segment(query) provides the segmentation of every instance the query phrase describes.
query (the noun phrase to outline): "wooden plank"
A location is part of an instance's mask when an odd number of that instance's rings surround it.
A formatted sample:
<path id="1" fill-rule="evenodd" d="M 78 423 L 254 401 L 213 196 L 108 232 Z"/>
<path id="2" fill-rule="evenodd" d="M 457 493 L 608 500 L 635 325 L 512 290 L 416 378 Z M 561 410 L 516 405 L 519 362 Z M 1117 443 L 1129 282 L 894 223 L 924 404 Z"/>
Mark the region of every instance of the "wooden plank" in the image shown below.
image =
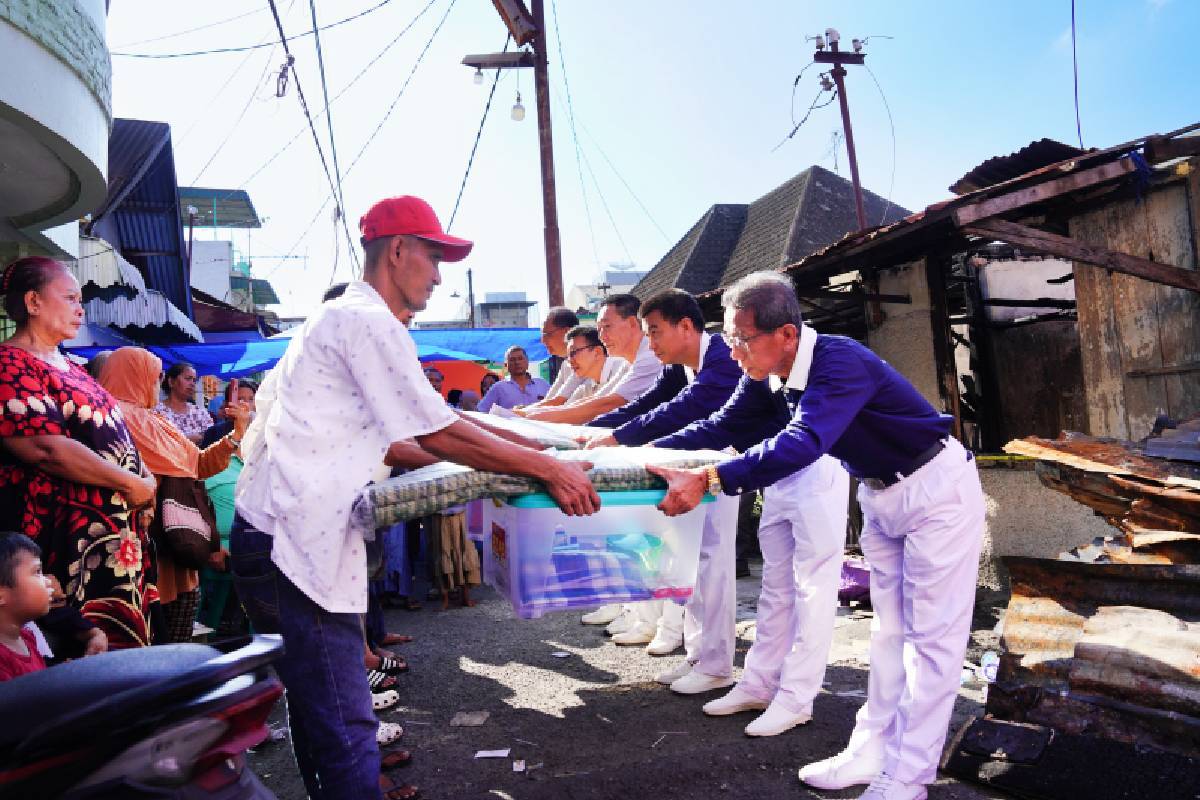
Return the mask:
<path id="1" fill-rule="evenodd" d="M 1080 340 L 1080 354 L 1084 386 L 1087 424 L 1082 431 L 1093 436 L 1103 436 L 1127 439 L 1129 434 L 1125 416 L 1123 374 L 1113 309 L 1112 288 L 1108 273 L 1097 267 L 1076 261 L 1073 266 L 1075 281 L 1077 309 L 1077 324 Z M 1071 233 L 1086 237 L 1096 225 L 1094 219 L 1100 212 L 1094 212 L 1071 221 Z"/>
<path id="2" fill-rule="evenodd" d="M 1000 215 L 1013 210 L 1094 185 L 1123 177 L 1135 171 L 1136 167 L 1129 157 L 1070 174 L 959 208 L 953 214 L 955 223 L 962 227 L 983 219 Z"/>
<path id="3" fill-rule="evenodd" d="M 1196 264 L 1198 259 L 1196 244 L 1196 204 L 1200 196 L 1190 195 L 1190 187 L 1185 184 L 1176 184 L 1148 195 L 1146 202 L 1149 232 L 1147 238 L 1156 260 L 1179 265 Z M 1159 342 L 1162 354 L 1162 366 L 1200 362 L 1200 294 L 1160 286 L 1157 290 L 1160 328 Z M 1164 405 L 1169 416 L 1181 418 L 1200 412 L 1200 372 L 1177 370 L 1163 375 L 1165 392 Z"/>
<path id="4" fill-rule="evenodd" d="M 965 231 L 974 235 L 992 238 L 1047 254 L 1094 265 L 1145 280 L 1200 293 L 1200 274 L 1192 267 L 1178 267 L 1083 242 L 1077 239 L 1063 236 L 1005 220 L 994 219 L 981 221 L 965 227 Z M 1132 200 L 1114 205 L 1120 206 Z"/>
<path id="5" fill-rule="evenodd" d="M 933 347 L 939 391 L 946 412 L 954 416 L 953 431 L 956 438 L 963 441 L 960 389 L 953 347 L 950 337 L 950 326 L 945 281 L 945 260 L 935 256 L 925 259 L 927 281 L 930 295 L 931 323 Z"/>

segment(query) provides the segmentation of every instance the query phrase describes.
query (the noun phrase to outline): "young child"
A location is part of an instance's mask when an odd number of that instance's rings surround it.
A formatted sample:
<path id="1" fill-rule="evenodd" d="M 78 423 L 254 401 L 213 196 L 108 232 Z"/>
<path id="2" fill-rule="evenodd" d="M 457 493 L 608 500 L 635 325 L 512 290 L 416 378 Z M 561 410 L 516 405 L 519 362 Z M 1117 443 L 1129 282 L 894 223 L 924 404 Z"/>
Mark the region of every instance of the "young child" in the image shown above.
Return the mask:
<path id="1" fill-rule="evenodd" d="M 29 538 L 20 533 L 0 532 L 0 682 L 45 668 L 45 663 L 37 648 L 35 634 L 23 625 L 48 614 L 51 602 L 51 585 L 42 572 L 41 549 Z"/>

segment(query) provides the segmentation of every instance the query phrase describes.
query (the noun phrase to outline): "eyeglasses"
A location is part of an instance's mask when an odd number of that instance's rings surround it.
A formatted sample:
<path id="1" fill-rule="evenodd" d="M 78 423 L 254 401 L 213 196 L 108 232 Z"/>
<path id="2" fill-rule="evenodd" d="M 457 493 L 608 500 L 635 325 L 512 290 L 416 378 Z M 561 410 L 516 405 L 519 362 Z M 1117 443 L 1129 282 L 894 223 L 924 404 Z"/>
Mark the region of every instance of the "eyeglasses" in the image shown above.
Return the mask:
<path id="1" fill-rule="evenodd" d="M 594 348 L 600 345 L 588 345 L 577 348 L 569 350 L 568 354 L 568 358 L 573 358 L 579 353 L 586 350 Z"/>
<path id="2" fill-rule="evenodd" d="M 724 332 L 724 339 L 731 349 L 748 350 L 750 343 L 760 337 L 775 332 L 773 331 L 761 331 L 749 336 L 744 336 L 734 333 Z"/>

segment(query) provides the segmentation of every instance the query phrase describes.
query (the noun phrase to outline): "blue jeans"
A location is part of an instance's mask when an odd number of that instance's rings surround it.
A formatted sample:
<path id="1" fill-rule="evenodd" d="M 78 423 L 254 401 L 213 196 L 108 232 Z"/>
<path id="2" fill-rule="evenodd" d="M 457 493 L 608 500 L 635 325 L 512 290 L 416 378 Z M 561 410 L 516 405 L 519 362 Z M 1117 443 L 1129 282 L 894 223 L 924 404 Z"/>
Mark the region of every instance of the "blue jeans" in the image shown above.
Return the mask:
<path id="1" fill-rule="evenodd" d="M 233 522 L 230 542 L 232 575 L 238 595 L 257 633 L 281 633 L 287 651 L 274 665 L 284 686 L 290 731 L 295 758 L 310 798 L 314 800 L 359 800 L 379 797 L 380 755 L 376 737 L 377 725 L 363 662 L 363 635 L 361 615 L 326 612 L 280 572 L 271 559 L 272 537 L 253 528 L 238 515 Z"/>

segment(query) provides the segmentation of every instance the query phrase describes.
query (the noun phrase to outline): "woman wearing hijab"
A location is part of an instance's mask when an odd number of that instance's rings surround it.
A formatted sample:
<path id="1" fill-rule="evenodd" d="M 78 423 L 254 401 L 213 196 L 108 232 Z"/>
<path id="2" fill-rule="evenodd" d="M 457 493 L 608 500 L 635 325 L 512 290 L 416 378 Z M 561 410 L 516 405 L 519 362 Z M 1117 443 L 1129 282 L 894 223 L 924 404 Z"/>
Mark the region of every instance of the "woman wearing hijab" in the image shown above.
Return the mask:
<path id="1" fill-rule="evenodd" d="M 122 347 L 110 355 L 101 372 L 101 384 L 117 400 L 142 459 L 158 482 L 152 535 L 155 540 L 158 588 L 166 621 L 166 642 L 189 642 L 199 598 L 199 566 L 207 565 L 224 570 L 224 554 L 217 546 L 215 517 L 202 480 L 223 471 L 238 448 L 250 420 L 250 407 L 244 402 L 232 404 L 226 413 L 234 425 L 232 432 L 202 451 L 170 422 L 154 411 L 162 365 L 158 357 L 138 347 Z"/>

